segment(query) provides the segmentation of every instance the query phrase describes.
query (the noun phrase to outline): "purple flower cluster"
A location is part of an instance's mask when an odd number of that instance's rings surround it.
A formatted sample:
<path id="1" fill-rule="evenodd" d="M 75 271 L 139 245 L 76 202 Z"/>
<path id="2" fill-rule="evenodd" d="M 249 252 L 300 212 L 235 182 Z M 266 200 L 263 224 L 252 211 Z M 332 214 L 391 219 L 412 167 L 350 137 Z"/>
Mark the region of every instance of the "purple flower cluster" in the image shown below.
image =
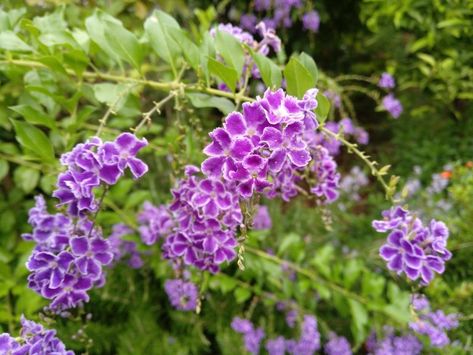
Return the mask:
<path id="1" fill-rule="evenodd" d="M 337 171 L 337 165 L 333 157 L 329 154 L 328 150 L 321 146 L 317 146 L 314 152 L 314 163 L 311 170 L 315 173 L 315 177 L 317 181 L 316 185 L 311 188 L 312 193 L 319 197 L 324 197 L 324 202 L 330 203 L 336 200 L 339 195 L 338 189 L 339 185 L 340 175 Z"/>
<path id="2" fill-rule="evenodd" d="M 155 207 L 148 203 L 138 217 L 141 226 L 139 227 L 141 236 L 144 242 L 151 245 L 161 236 L 166 237 L 162 247 L 164 257 L 171 260 L 177 265 L 181 264 L 192 265 L 202 270 L 217 272 L 221 263 L 233 260 L 236 256 L 237 241 L 235 237 L 237 228 L 241 223 L 243 218 L 239 204 L 239 197 L 235 192 L 234 185 L 209 177 L 203 177 L 198 176 L 199 169 L 193 166 L 187 166 L 185 179 L 178 181 L 176 188 L 172 190 L 173 200 L 168 206 Z"/>
<path id="3" fill-rule="evenodd" d="M 231 324 L 232 329 L 237 332 L 244 336 L 244 342 L 245 348 L 249 353 L 254 354 L 259 354 L 260 346 L 261 342 L 265 335 L 264 329 L 260 328 L 255 328 L 252 323 L 248 320 L 237 317 L 235 317 Z"/>
<path id="4" fill-rule="evenodd" d="M 298 355 L 311 355 L 320 349 L 320 333 L 318 332 L 317 321 L 315 317 L 311 315 L 304 315 L 303 322 L 301 328 L 300 336 L 298 340 L 286 340 L 286 350 L 289 354 Z"/>
<path id="5" fill-rule="evenodd" d="M 68 205 L 68 214 L 57 213 L 53 215 L 47 211 L 46 204 L 42 196 L 36 197 L 36 204 L 29 212 L 28 222 L 33 228 L 32 233 L 21 235 L 26 240 L 34 241 L 36 245 L 26 264 L 29 271 L 28 281 L 29 287 L 46 298 L 51 300 L 50 309 L 58 312 L 75 307 L 89 300 L 87 291 L 94 287 L 101 287 L 105 281 L 103 266 L 108 265 L 112 262 L 114 251 L 109 242 L 103 238 L 101 231 L 86 215 L 100 208 L 93 191 L 103 183 L 109 185 L 115 184 L 128 166 L 135 178 L 142 176 L 149 169 L 142 161 L 136 158 L 136 153 L 147 144 L 145 139 L 140 140 L 130 133 L 122 133 L 115 141 L 102 143 L 100 139 L 96 137 L 74 147 L 72 151 L 62 155 L 61 162 L 69 169 L 58 177 L 57 189 L 53 195 L 61 200 L 59 205 Z M 134 249 L 134 265 L 140 262 Z M 126 248 L 131 249 L 129 244 Z"/>
<path id="6" fill-rule="evenodd" d="M 451 314 L 447 315 L 441 310 L 431 311 L 429 302 L 425 296 L 416 294 L 417 295 L 413 295 L 412 305 L 418 316 L 417 320 L 409 324 L 410 328 L 415 332 L 419 334 L 428 336 L 433 347 L 442 348 L 450 344 L 450 340 L 447 335 L 446 330 L 454 329 L 458 327 L 458 314 Z"/>
<path id="7" fill-rule="evenodd" d="M 328 98 L 331 102 L 332 105 L 336 108 L 340 108 L 342 103 L 341 96 L 336 92 L 332 90 L 327 90 L 323 92 L 324 96 Z"/>
<path id="8" fill-rule="evenodd" d="M 301 327 L 299 339 L 286 339 L 281 336 L 266 341 L 265 347 L 270 355 L 279 355 L 287 353 L 295 355 L 311 355 L 320 349 L 320 335 L 318 331 L 316 317 L 309 315 L 305 315 Z M 250 320 L 235 317 L 232 322 L 231 326 L 235 331 L 244 335 L 244 341 L 246 350 L 253 354 L 258 354 L 259 352 L 261 342 L 265 336 L 264 330 L 260 328 L 256 329 Z"/>
<path id="9" fill-rule="evenodd" d="M 230 24 L 220 24 L 215 28 L 211 29 L 210 33 L 212 37 L 216 36 L 217 31 L 228 33 L 234 37 L 240 42 L 248 46 L 256 52 L 267 57 L 269 54 L 271 49 L 277 54 L 281 49 L 281 40 L 275 33 L 274 29 L 266 26 L 265 22 L 260 22 L 254 27 L 262 39 L 258 42 L 251 33 L 245 31 L 241 28 Z M 246 68 L 250 68 L 252 76 L 258 79 L 262 77 L 250 54 L 248 53 L 245 59 L 245 64 L 243 72 L 245 72 Z M 239 87 L 244 83 L 244 78 L 242 78 Z M 224 61 L 218 53 L 217 54 L 220 61 Z"/>
<path id="10" fill-rule="evenodd" d="M 354 138 L 357 143 L 364 145 L 368 144 L 369 138 L 368 132 L 361 127 L 356 126 L 350 118 L 344 118 L 338 122 L 330 121 L 325 123 L 325 128 L 326 128 L 334 133 L 339 133 L 341 130 L 346 138 Z M 328 136 L 321 133 L 317 133 L 315 137 L 315 143 L 321 145 L 327 149 L 331 155 L 335 156 L 339 154 L 342 143 L 334 138 Z"/>
<path id="11" fill-rule="evenodd" d="M 396 336 L 394 330 L 389 327 L 385 327 L 385 337 L 381 339 L 378 339 L 375 332 L 371 334 L 366 343 L 366 347 L 369 355 L 398 355 L 402 354 L 409 355 L 419 355 L 421 352 L 423 347 L 421 342 L 413 334 L 408 334 L 400 336 Z"/>
<path id="12" fill-rule="evenodd" d="M 381 88 L 386 89 L 391 89 L 395 88 L 395 81 L 394 77 L 390 74 L 386 72 L 383 72 L 378 82 L 378 86 Z"/>
<path id="13" fill-rule="evenodd" d="M 254 9 L 251 9 L 249 14 L 243 14 L 240 19 L 240 24 L 245 30 L 253 32 L 255 30 L 254 27 L 258 20 L 256 16 L 252 13 L 255 11 L 259 13 L 258 15 L 267 26 L 274 29 L 279 28 L 291 28 L 293 24 L 292 18 L 302 18 L 303 25 L 304 29 L 314 32 L 318 31 L 320 20 L 318 13 L 314 10 L 309 11 L 303 15 L 303 1 L 299 0 L 277 0 L 273 1 L 269 0 L 258 0 L 254 1 Z M 297 16 L 292 15 L 293 10 L 297 12 Z"/>
<path id="14" fill-rule="evenodd" d="M 314 33 L 318 31 L 320 23 L 320 17 L 317 11 L 313 10 L 305 14 L 302 18 L 303 25 L 304 29 Z"/>
<path id="15" fill-rule="evenodd" d="M 138 216 L 139 230 L 142 241 L 147 245 L 153 245 L 162 236 L 164 236 L 170 233 L 171 229 L 174 225 L 172 214 L 169 210 L 168 206 L 161 205 L 159 206 L 154 206 L 149 202 L 145 202 L 139 215 Z"/>
<path id="16" fill-rule="evenodd" d="M 14 338 L 9 334 L 7 333 L 0 334 L 0 354 L 11 355 L 27 355 L 32 354 L 44 355 L 48 354 L 63 355 L 73 355 L 74 351 L 66 350 L 64 343 L 56 337 L 56 331 L 46 329 L 41 325 L 35 322 L 25 319 L 22 315 L 21 320 L 22 328 L 20 332 L 20 337 Z"/>
<path id="17" fill-rule="evenodd" d="M 124 238 L 125 236 L 133 234 L 133 230 L 126 225 L 121 223 L 115 224 L 112 228 L 112 232 L 107 239 L 110 245 L 111 252 L 113 253 L 113 258 L 112 263 L 116 263 L 126 258 L 128 259 L 127 264 L 132 268 L 137 269 L 143 267 L 143 261 L 139 252 L 137 249 L 137 244 L 133 241 L 125 240 Z"/>
<path id="18" fill-rule="evenodd" d="M 165 283 L 165 291 L 167 294 L 170 302 L 172 306 L 178 310 L 187 311 L 193 311 L 197 308 L 198 296 L 198 291 L 197 286 L 193 283 L 189 281 L 185 281 L 180 279 L 168 279 Z"/>
<path id="19" fill-rule="evenodd" d="M 327 355 L 352 355 L 350 344 L 346 338 L 342 336 L 338 336 L 334 333 L 330 333 L 329 337 L 329 341 L 324 345 L 324 350 Z"/>
<path id="20" fill-rule="evenodd" d="M 266 206 L 260 205 L 258 206 L 257 207 L 257 211 L 254 217 L 253 222 L 253 229 L 256 230 L 266 230 L 271 229 L 272 223 L 268 208 Z"/>
<path id="21" fill-rule="evenodd" d="M 146 164 L 135 156 L 139 150 L 147 145 L 146 138 L 140 139 L 130 133 L 122 133 L 112 142 L 102 142 L 100 138 L 94 137 L 83 143 L 76 145 L 71 152 L 63 154 L 61 158 L 62 165 L 66 166 L 67 170 L 58 176 L 57 188 L 52 195 L 60 200 L 59 205 L 67 205 L 69 214 L 76 216 L 82 215 L 86 212 L 96 211 L 99 206 L 94 194 L 95 189 L 103 184 L 113 186 L 124 173 L 126 168 L 129 168 L 134 178 L 139 178 L 147 172 L 148 168 Z"/>
<path id="22" fill-rule="evenodd" d="M 389 112 L 392 117 L 397 119 L 401 114 L 403 111 L 403 107 L 401 103 L 398 99 L 397 100 L 391 92 L 390 94 L 386 95 L 382 100 L 382 104 L 385 110 Z"/>
<path id="23" fill-rule="evenodd" d="M 208 157 L 202 164 L 202 172 L 210 178 L 219 179 L 235 185 L 235 192 L 247 200 L 256 193 L 262 194 L 269 198 L 280 196 L 287 201 L 297 195 L 302 172 L 314 159 L 314 170 L 319 184 L 326 175 L 332 178 L 333 174 L 329 172 L 323 176 L 318 173 L 322 169 L 328 168 L 332 170 L 337 164 L 326 164 L 327 160 L 325 156 L 321 156 L 319 147 L 314 143 L 318 124 L 313 111 L 317 106 L 316 95 L 318 90 L 314 89 L 307 91 L 302 100 L 288 95 L 281 89 L 273 92 L 268 89 L 262 98 L 258 97 L 255 102 L 243 104 L 243 113 L 233 112 L 227 116 L 222 127 L 217 128 L 209 134 L 212 141 L 203 151 Z"/>
<path id="24" fill-rule="evenodd" d="M 104 281 L 103 266 L 109 264 L 113 258 L 109 242 L 102 238 L 100 231 L 94 227 L 92 222 L 84 217 L 73 224 L 71 219 L 62 214 L 50 215 L 46 209 L 45 200 L 40 196 L 36 196 L 36 206 L 31 209 L 29 215 L 29 222 L 33 229 L 33 233 L 21 235 L 26 240 L 31 240 L 37 243 L 26 264 L 27 268 L 31 273 L 28 277 L 28 283 L 29 287 L 46 298 L 51 300 L 50 309 L 57 311 L 75 307 L 83 302 L 87 302 L 89 298 L 87 291 L 94 286 L 100 286 Z"/>
<path id="25" fill-rule="evenodd" d="M 449 260 L 452 255 L 447 248 L 447 241 L 449 234 L 448 228 L 443 222 L 432 220 L 428 226 L 424 226 L 421 220 L 413 213 L 399 206 L 395 206 L 390 209 L 383 212 L 383 220 L 375 220 L 372 224 L 374 229 L 379 232 L 386 232 L 390 231 L 387 241 L 380 249 L 380 254 L 383 259 L 388 262 L 387 267 L 398 274 L 405 273 L 409 279 L 414 280 L 421 278 L 423 284 L 427 284 L 431 282 L 435 273 L 443 273 L 445 269 L 445 261 Z"/>

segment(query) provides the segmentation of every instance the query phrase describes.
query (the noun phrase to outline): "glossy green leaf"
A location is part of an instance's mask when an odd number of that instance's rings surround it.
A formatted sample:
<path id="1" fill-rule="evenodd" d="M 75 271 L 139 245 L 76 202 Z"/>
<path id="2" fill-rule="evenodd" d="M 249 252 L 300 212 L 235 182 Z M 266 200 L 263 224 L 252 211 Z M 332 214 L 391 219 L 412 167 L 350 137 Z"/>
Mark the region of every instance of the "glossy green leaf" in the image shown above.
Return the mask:
<path id="1" fill-rule="evenodd" d="M 173 17 L 161 11 L 157 10 L 145 21 L 144 27 L 151 46 L 157 55 L 171 65 L 174 71 L 176 67 L 176 61 L 181 52 L 180 46 L 176 42 L 169 33 L 170 29 L 180 29 L 179 25 Z"/>
<path id="2" fill-rule="evenodd" d="M 227 66 L 212 58 L 208 58 L 208 67 L 211 73 L 218 77 L 220 79 L 229 87 L 232 92 L 235 92 L 236 86 L 237 81 L 239 77 L 235 69 Z"/>
<path id="3" fill-rule="evenodd" d="M 296 57 L 292 57 L 289 62 L 286 66 L 284 70 L 284 75 L 286 79 L 287 85 L 287 90 L 288 94 L 293 95 L 299 98 L 302 98 L 306 91 L 310 89 L 315 87 L 315 80 L 310 72 Z"/>
<path id="4" fill-rule="evenodd" d="M 96 11 L 90 16 L 85 20 L 85 23 L 88 35 L 89 35 L 91 40 L 97 44 L 113 61 L 119 61 L 119 57 L 111 45 L 106 37 L 106 25 L 103 19 L 104 13 L 100 11 Z M 112 16 L 106 15 L 104 15 L 110 17 Z M 112 18 L 113 20 L 117 21 Z"/>
<path id="5" fill-rule="evenodd" d="M 33 49 L 15 34 L 14 32 L 10 31 L 0 32 L 0 49 L 11 51 L 24 51 L 29 52 L 33 50 Z"/>
<path id="6" fill-rule="evenodd" d="M 251 296 L 251 291 L 246 288 L 240 288 L 242 287 L 235 289 L 234 293 L 237 303 L 242 303 L 249 299 Z"/>
<path id="7" fill-rule="evenodd" d="M 227 114 L 235 110 L 235 106 L 233 102 L 228 99 L 220 97 L 217 97 L 205 94 L 199 93 L 187 93 L 187 97 L 189 98 L 191 102 L 194 107 L 202 108 L 207 107 L 212 107 L 216 108 L 226 115 Z"/>
<path id="8" fill-rule="evenodd" d="M 19 105 L 15 106 L 8 107 L 13 111 L 18 113 L 24 117 L 26 121 L 31 122 L 29 123 L 35 124 L 42 125 L 52 129 L 56 127 L 55 121 L 54 117 L 50 117 L 43 112 L 31 106 L 27 105 Z"/>
<path id="9" fill-rule="evenodd" d="M 43 160 L 47 162 L 55 162 L 54 151 L 53 147 L 51 143 L 45 133 L 39 129 L 26 122 L 19 121 L 15 120 L 11 120 L 16 132 L 16 137 L 18 141 L 23 147 L 27 149 L 29 153 L 34 154 Z"/>
<path id="10" fill-rule="evenodd" d="M 352 334 L 355 341 L 355 346 L 359 346 L 365 339 L 367 335 L 368 331 L 368 313 L 366 309 L 362 304 L 357 301 L 351 299 L 348 300 L 351 314 L 352 318 L 351 325 Z"/>
<path id="11" fill-rule="evenodd" d="M 319 92 L 316 97 L 317 101 L 317 107 L 315 110 L 317 120 L 321 123 L 325 121 L 329 113 L 330 109 L 330 102 L 327 98 L 326 96 Z"/>
<path id="12" fill-rule="evenodd" d="M 319 75 L 317 66 L 313 58 L 303 51 L 299 56 L 299 59 L 302 65 L 310 72 L 315 83 L 317 83 Z"/>
<path id="13" fill-rule="evenodd" d="M 21 188 L 25 193 L 29 193 L 38 185 L 40 175 L 38 170 L 33 169 L 23 166 L 19 166 L 14 172 L 13 176 L 15 184 Z"/>
<path id="14" fill-rule="evenodd" d="M 251 53 L 254 60 L 261 74 L 262 79 L 266 86 L 274 89 L 281 87 L 282 77 L 282 72 L 278 65 L 268 58 L 258 53 L 252 51 Z"/>
<path id="15" fill-rule="evenodd" d="M 240 42 L 233 36 L 228 33 L 221 31 L 217 31 L 215 38 L 215 47 L 218 54 L 222 56 L 224 60 L 226 65 L 232 68 L 236 71 L 238 79 L 242 74 L 244 63 L 244 53 L 243 48 Z"/>
<path id="16" fill-rule="evenodd" d="M 187 33 L 183 30 L 179 28 L 172 27 L 168 27 L 168 31 L 171 36 L 179 46 L 185 57 L 188 63 L 196 70 L 199 66 L 200 60 L 200 56 L 199 47 L 189 38 Z"/>

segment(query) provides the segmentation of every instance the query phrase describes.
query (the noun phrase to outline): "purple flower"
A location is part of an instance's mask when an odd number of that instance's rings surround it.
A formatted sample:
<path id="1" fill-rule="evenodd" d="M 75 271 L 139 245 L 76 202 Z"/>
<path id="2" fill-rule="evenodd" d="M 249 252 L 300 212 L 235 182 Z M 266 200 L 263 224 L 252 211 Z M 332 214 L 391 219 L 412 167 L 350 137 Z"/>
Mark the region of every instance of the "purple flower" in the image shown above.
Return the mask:
<path id="1" fill-rule="evenodd" d="M 315 173 L 317 182 L 316 185 L 311 188 L 311 192 L 320 197 L 324 197 L 326 204 L 335 201 L 339 195 L 338 191 L 340 176 L 336 169 L 337 165 L 332 157 L 324 147 L 319 146 L 314 151 L 314 164 L 312 169 Z"/>
<path id="2" fill-rule="evenodd" d="M 93 280 L 97 280 L 100 276 L 102 271 L 102 265 L 107 265 L 114 259 L 108 241 L 100 238 L 89 239 L 87 236 L 79 236 L 71 238 L 70 242 L 72 253 L 76 257 L 75 264 L 82 275 L 86 275 Z"/>
<path id="3" fill-rule="evenodd" d="M 271 229 L 272 224 L 270 215 L 267 207 L 262 205 L 257 206 L 257 211 L 254 217 L 253 224 L 253 229 L 258 230 L 264 230 Z"/>
<path id="4" fill-rule="evenodd" d="M 173 307 L 179 310 L 188 311 L 193 311 L 197 308 L 198 295 L 198 291 L 197 287 L 194 283 L 190 282 L 186 282 L 180 279 L 171 279 L 165 281 L 165 290 L 171 303 Z"/>
<path id="5" fill-rule="evenodd" d="M 401 103 L 398 99 L 395 98 L 393 94 L 389 94 L 382 99 L 382 104 L 385 109 L 389 112 L 392 117 L 397 119 L 401 114 L 403 111 L 403 107 Z"/>
<path id="6" fill-rule="evenodd" d="M 240 26 L 244 29 L 251 32 L 255 32 L 255 29 L 257 22 L 258 21 L 256 16 L 252 14 L 243 14 L 240 18 Z"/>
<path id="7" fill-rule="evenodd" d="M 148 169 L 147 165 L 136 157 L 137 152 L 143 147 L 147 145 L 146 139 L 139 140 L 132 133 L 123 133 L 112 142 L 102 142 L 99 138 L 93 137 L 85 143 L 76 145 L 71 151 L 62 155 L 60 162 L 69 169 L 58 176 L 57 188 L 52 195 L 60 200 L 59 205 L 68 205 L 70 214 L 74 216 L 81 215 L 85 212 L 95 211 L 99 205 L 95 199 L 94 190 L 103 184 L 112 185 L 116 183 L 119 177 L 123 175 L 125 168 L 129 168 L 135 178 L 141 177 Z"/>
<path id="8" fill-rule="evenodd" d="M 319 27 L 320 23 L 320 19 L 319 15 L 317 11 L 313 10 L 305 14 L 304 15 L 302 19 L 304 29 L 313 32 L 318 32 Z"/>
<path id="9" fill-rule="evenodd" d="M 289 344 L 287 351 L 291 354 L 298 355 L 312 355 L 316 351 L 320 349 L 320 334 L 317 327 L 317 321 L 315 317 L 310 315 L 305 315 L 303 321 L 301 329 L 301 333 L 299 338 L 297 342 L 290 342 L 285 344 Z"/>
<path id="10" fill-rule="evenodd" d="M 285 353 L 285 345 L 286 343 L 284 337 L 280 336 L 278 337 L 273 339 L 269 339 L 266 343 L 265 347 L 268 352 L 269 355 L 284 355 Z"/>
<path id="11" fill-rule="evenodd" d="M 402 336 L 396 336 L 393 330 L 385 326 L 385 337 L 377 340 L 376 333 L 373 332 L 366 343 L 369 354 L 376 355 L 396 355 L 400 354 L 411 355 L 420 355 L 423 347 L 421 342 L 417 338 L 417 337 L 411 334 L 407 334 Z"/>
<path id="12" fill-rule="evenodd" d="M 396 205 L 389 210 L 383 212 L 384 220 L 373 221 L 372 225 L 375 230 L 379 232 L 384 232 L 391 231 L 388 237 L 387 243 L 380 248 L 380 256 L 388 262 L 388 268 L 398 274 L 405 273 L 411 280 L 415 280 L 421 276 L 423 285 L 431 282 L 435 273 L 443 273 L 445 269 L 444 263 L 451 258 L 451 253 L 446 249 L 446 245 L 448 236 L 448 230 L 444 223 L 432 220 L 429 226 L 424 227 L 423 222 L 410 212 Z"/>
<path id="13" fill-rule="evenodd" d="M 442 348 L 450 344 L 450 340 L 447 335 L 446 330 L 454 329 L 458 327 L 458 314 L 451 314 L 447 315 L 441 310 L 437 310 L 432 313 L 429 302 L 424 295 L 414 294 L 412 300 L 412 305 L 415 311 L 418 312 L 416 320 L 409 323 L 410 328 L 415 332 L 419 334 L 428 336 L 433 347 Z"/>
<path id="14" fill-rule="evenodd" d="M 21 323 L 22 327 L 18 338 L 14 338 L 6 333 L 0 334 L 0 353 L 4 354 L 18 355 L 35 354 L 73 355 L 75 352 L 66 350 L 64 343 L 56 337 L 56 331 L 46 329 L 41 325 L 35 322 L 28 320 L 23 316 L 21 318 Z"/>
<path id="15" fill-rule="evenodd" d="M 328 355 L 351 355 L 352 353 L 351 349 L 350 344 L 346 338 L 342 336 L 338 336 L 334 333 L 330 333 L 329 338 L 330 340 L 325 344 L 324 349 L 325 353 Z"/>
<path id="16" fill-rule="evenodd" d="M 383 72 L 379 80 L 378 85 L 380 88 L 387 89 L 393 89 L 395 86 L 395 81 L 394 77 L 390 74 L 386 72 Z"/>
<path id="17" fill-rule="evenodd" d="M 136 179 L 144 175 L 148 170 L 147 165 L 142 161 L 136 157 L 136 153 L 148 144 L 146 138 L 139 139 L 134 135 L 130 133 L 123 133 L 116 138 L 114 142 L 106 142 L 100 147 L 99 152 L 103 162 L 103 166 L 101 170 L 102 179 L 111 184 L 115 184 L 119 176 L 115 171 L 117 167 L 119 172 L 123 175 L 125 168 L 129 168 L 134 178 Z"/>
<path id="18" fill-rule="evenodd" d="M 139 252 L 138 252 L 136 243 L 133 241 L 124 240 L 123 238 L 128 235 L 133 234 L 133 230 L 124 224 L 120 223 L 116 224 L 112 227 L 112 233 L 107 239 L 110 246 L 110 250 L 113 254 L 113 259 L 112 261 L 114 264 L 128 256 L 128 265 L 132 268 L 136 269 L 140 268 L 143 264 L 143 260 L 142 260 Z"/>
<path id="19" fill-rule="evenodd" d="M 70 265 L 74 258 L 69 252 L 65 251 L 60 252 L 58 255 L 48 252 L 38 252 L 34 251 L 31 255 L 26 265 L 29 271 L 35 274 L 34 281 L 39 284 L 46 284 L 51 288 L 55 289 L 61 286 L 68 271 Z"/>
<path id="20" fill-rule="evenodd" d="M 254 2 L 254 6 L 256 11 L 262 11 L 269 10 L 271 6 L 271 0 L 255 0 Z"/>
<path id="21" fill-rule="evenodd" d="M 260 346 L 261 342 L 265 335 L 265 334 L 262 328 L 255 329 L 252 323 L 248 320 L 237 317 L 235 317 L 231 324 L 232 328 L 237 332 L 242 334 L 244 337 L 245 350 L 252 354 L 259 354 Z"/>
<path id="22" fill-rule="evenodd" d="M 174 225 L 172 215 L 167 206 L 161 205 L 156 207 L 149 202 L 145 202 L 140 213 L 137 218 L 140 225 L 139 230 L 142 241 L 147 245 L 153 245 L 159 238 L 168 235 Z"/>

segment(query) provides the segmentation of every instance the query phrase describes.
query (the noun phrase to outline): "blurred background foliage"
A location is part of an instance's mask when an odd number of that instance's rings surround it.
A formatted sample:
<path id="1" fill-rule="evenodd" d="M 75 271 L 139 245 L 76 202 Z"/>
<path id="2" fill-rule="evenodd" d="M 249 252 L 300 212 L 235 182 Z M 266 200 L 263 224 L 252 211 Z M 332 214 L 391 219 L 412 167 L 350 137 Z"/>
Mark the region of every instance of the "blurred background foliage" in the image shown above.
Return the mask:
<path id="1" fill-rule="evenodd" d="M 283 315 L 275 311 L 276 301 L 291 300 L 305 311 L 317 314 L 323 330 L 332 329 L 347 336 L 363 352 L 363 341 L 373 328 L 380 328 L 388 322 L 384 312 L 402 321 L 409 315 L 402 312 L 409 297 L 410 286 L 389 274 L 377 254 L 382 238 L 373 232 L 370 223 L 388 204 L 375 180 L 357 192 L 361 198 L 355 200 L 351 191 L 343 193 L 338 204 L 320 209 L 301 199 L 289 205 L 276 201 L 268 202 L 273 222 L 271 230 L 251 233 L 249 248 L 271 251 L 276 257 L 313 270 L 315 275 L 303 275 L 265 255 L 261 257 L 247 251 L 245 273 L 230 265 L 222 275 L 208 277 L 195 273 L 194 279 L 207 293 L 200 315 L 177 312 L 171 309 L 163 289 L 164 280 L 172 274 L 170 267 L 159 258 L 159 247 L 142 248 L 147 255 L 143 269 L 135 271 L 122 264 L 110 271 L 104 288 L 93 292 L 92 301 L 81 311 L 67 319 L 43 319 L 56 327 L 67 345 L 75 350 L 98 354 L 161 354 L 214 353 L 233 354 L 243 352 L 240 338 L 229 326 L 232 316 L 246 314 L 275 333 L 292 334 L 284 325 Z M 451 338 L 460 342 L 448 349 L 449 353 L 465 353 L 472 350 L 473 318 L 472 224 L 473 218 L 473 153 L 473 2 L 466 0 L 359 0 L 318 0 L 305 2 L 305 8 L 314 8 L 320 13 L 321 23 L 318 34 L 303 32 L 299 14 L 293 14 L 294 25 L 290 28 L 277 30 L 286 48 L 277 60 L 284 62 L 288 54 L 303 50 L 314 58 L 320 70 L 333 79 L 350 73 L 376 78 L 385 70 L 394 75 L 398 84 L 397 96 L 405 107 L 398 121 L 381 115 L 376 105 L 367 95 L 352 95 L 357 120 L 370 134 L 369 153 L 401 176 L 402 185 L 416 179 L 421 187 L 409 196 L 409 205 L 446 222 L 452 233 L 449 245 L 454 254 L 443 277 L 437 278 L 427 291 L 433 305 L 448 312 L 463 313 L 461 327 L 453 332 Z M 111 88 L 84 84 L 76 100 L 74 94 L 78 84 L 40 71 L 26 74 L 24 70 L 0 70 L 0 322 L 3 330 L 13 330 L 22 312 L 34 318 L 46 303 L 27 288 L 25 263 L 32 246 L 19 238 L 20 233 L 28 231 L 27 213 L 35 193 L 50 194 L 58 166 L 31 162 L 21 152 L 13 134 L 10 118 L 51 116 L 63 118 L 60 127 L 48 126 L 53 147 L 58 152 L 66 151 L 76 142 L 94 133 L 99 119 L 118 94 Z M 63 20 L 24 22 L 29 31 L 56 31 L 63 26 L 84 29 L 84 20 L 98 8 L 121 20 L 126 28 L 140 36 L 143 32 L 143 22 L 156 7 L 169 12 L 197 38 L 218 22 L 238 22 L 240 15 L 253 12 L 253 3 L 246 1 L 88 1 L 4 0 L 0 6 L 0 29 L 5 30 L 23 16 L 28 19 L 56 11 L 63 12 Z M 131 179 L 114 186 L 108 199 L 109 212 L 101 213 L 100 224 L 107 226 L 132 218 L 143 201 L 166 202 L 177 171 L 186 163 L 199 163 L 207 132 L 219 122 L 220 113 L 212 109 L 186 110 L 176 113 L 167 106 L 158 121 L 150 127 L 154 147 L 146 155 L 151 172 L 138 187 Z M 136 116 L 148 109 L 157 96 L 150 88 L 134 93 L 135 88 L 114 86 L 114 90 L 128 90 L 132 93 L 109 122 L 106 134 L 110 136 L 133 125 Z M 383 312 L 375 312 L 367 306 L 355 306 L 324 283 L 316 281 L 320 276 L 383 308 Z M 342 174 L 361 163 L 345 153 L 340 158 Z M 77 52 L 72 51 L 66 59 L 80 71 L 88 64 Z M 436 175 L 444 171 L 445 189 L 430 190 Z M 97 62 L 103 65 L 109 59 L 98 53 Z M 165 72 L 160 80 L 171 79 Z M 50 93 L 37 91 L 39 85 Z"/>

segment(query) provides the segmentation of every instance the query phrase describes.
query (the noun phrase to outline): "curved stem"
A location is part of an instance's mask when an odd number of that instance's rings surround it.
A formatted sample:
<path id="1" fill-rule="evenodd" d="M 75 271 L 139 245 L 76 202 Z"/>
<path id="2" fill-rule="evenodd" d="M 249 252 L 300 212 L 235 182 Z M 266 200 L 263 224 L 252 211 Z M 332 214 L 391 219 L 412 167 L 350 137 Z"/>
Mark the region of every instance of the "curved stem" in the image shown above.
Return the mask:
<path id="1" fill-rule="evenodd" d="M 353 153 L 363 160 L 370 169 L 372 175 L 376 177 L 381 184 L 385 190 L 387 199 L 391 199 L 394 194 L 395 190 L 395 184 L 390 183 L 388 184 L 383 177 L 387 173 L 383 171 L 376 168 L 376 162 L 372 162 L 367 155 L 361 151 L 357 148 L 357 144 L 349 142 L 344 138 L 338 134 L 333 132 L 326 128 L 321 125 L 318 129 L 324 133 L 339 141 L 347 147 L 349 153 Z"/>

